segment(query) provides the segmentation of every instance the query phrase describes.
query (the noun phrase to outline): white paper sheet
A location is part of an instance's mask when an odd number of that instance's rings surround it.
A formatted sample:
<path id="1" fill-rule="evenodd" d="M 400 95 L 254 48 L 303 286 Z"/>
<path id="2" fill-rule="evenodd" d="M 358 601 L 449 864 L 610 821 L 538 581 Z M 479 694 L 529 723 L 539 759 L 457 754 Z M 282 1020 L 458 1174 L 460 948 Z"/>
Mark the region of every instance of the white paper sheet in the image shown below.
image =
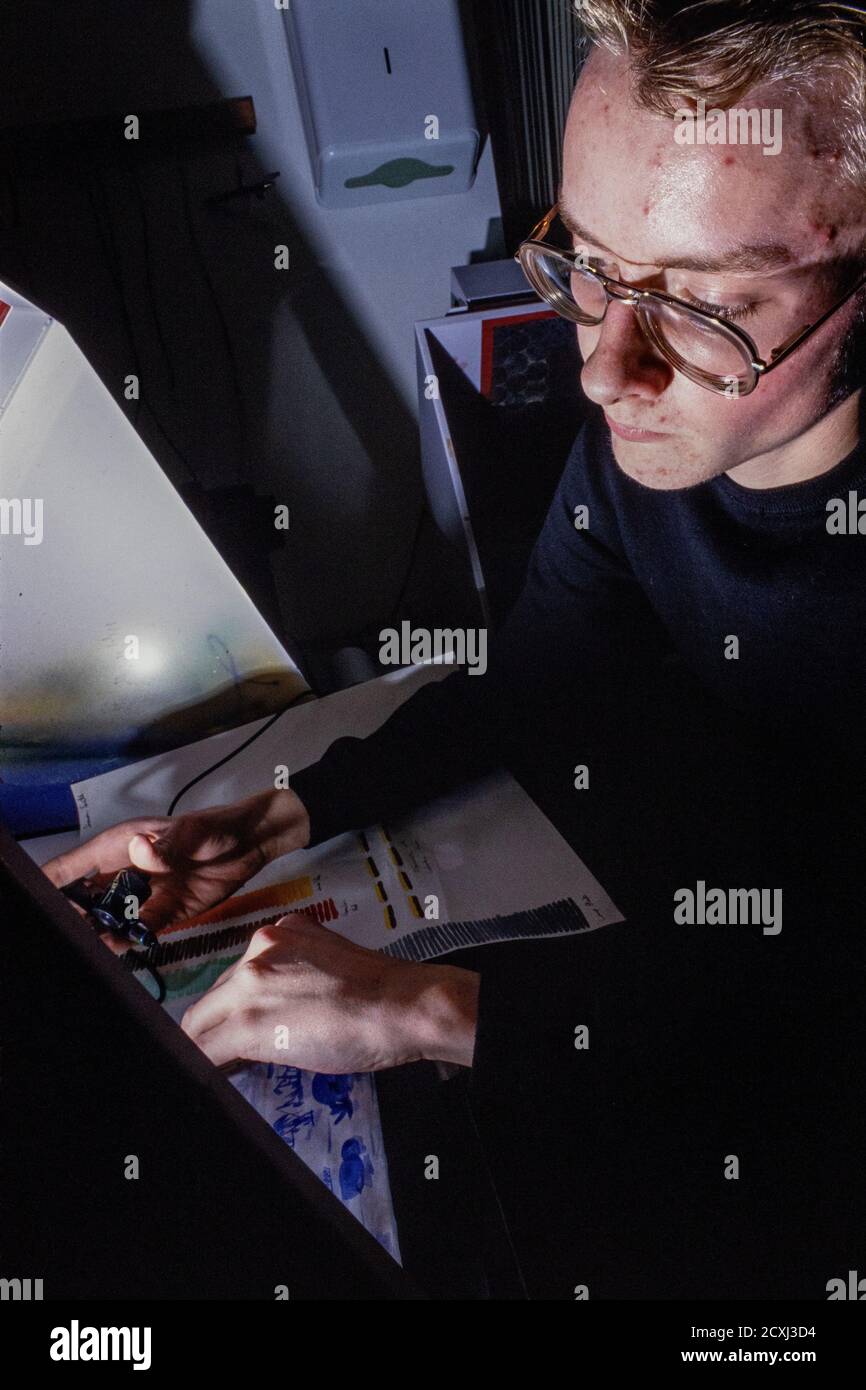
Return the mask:
<path id="1" fill-rule="evenodd" d="M 433 664 L 399 671 L 289 710 L 246 750 L 185 793 L 177 813 L 232 801 L 274 784 L 274 768 L 282 764 L 294 773 L 316 761 L 333 741 L 346 733 L 362 738 L 375 731 L 408 696 L 423 683 L 450 675 L 452 667 Z M 124 819 L 140 815 L 165 814 L 175 794 L 190 780 L 236 750 L 269 721 L 264 719 L 72 785 L 81 829 L 84 837 Z"/>

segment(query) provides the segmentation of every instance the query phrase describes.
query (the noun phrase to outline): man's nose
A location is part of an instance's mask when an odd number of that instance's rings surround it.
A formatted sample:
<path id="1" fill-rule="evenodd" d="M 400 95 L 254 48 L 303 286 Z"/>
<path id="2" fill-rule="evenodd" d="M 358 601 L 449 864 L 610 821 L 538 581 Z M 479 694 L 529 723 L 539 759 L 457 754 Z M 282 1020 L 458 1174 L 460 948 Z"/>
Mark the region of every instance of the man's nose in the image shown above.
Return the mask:
<path id="1" fill-rule="evenodd" d="M 672 381 L 673 369 L 655 350 L 640 328 L 635 311 L 629 304 L 612 300 L 602 324 L 596 327 L 580 329 L 578 335 L 579 345 L 585 359 L 581 375 L 581 385 L 588 398 L 602 406 L 610 405 L 625 396 L 635 396 L 654 401 Z"/>

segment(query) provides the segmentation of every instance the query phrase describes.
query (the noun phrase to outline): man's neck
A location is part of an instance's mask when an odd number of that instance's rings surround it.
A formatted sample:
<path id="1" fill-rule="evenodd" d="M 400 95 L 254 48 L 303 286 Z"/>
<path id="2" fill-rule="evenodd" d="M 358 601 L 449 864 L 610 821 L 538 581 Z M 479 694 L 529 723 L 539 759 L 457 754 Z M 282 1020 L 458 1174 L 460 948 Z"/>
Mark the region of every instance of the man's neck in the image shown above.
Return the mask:
<path id="1" fill-rule="evenodd" d="M 754 489 L 774 488 L 804 481 L 830 471 L 856 448 L 860 437 L 860 391 L 857 391 L 820 419 L 808 430 L 780 448 L 748 460 L 727 472 L 730 478 L 743 487 Z"/>

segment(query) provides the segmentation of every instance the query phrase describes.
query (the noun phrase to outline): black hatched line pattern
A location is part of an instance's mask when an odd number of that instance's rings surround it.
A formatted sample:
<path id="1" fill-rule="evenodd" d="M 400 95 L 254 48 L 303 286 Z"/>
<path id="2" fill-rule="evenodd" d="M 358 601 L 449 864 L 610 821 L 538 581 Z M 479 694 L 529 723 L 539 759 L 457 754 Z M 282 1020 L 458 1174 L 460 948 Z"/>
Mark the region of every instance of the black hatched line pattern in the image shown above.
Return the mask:
<path id="1" fill-rule="evenodd" d="M 508 915 L 453 923 L 432 924 L 396 941 L 384 949 L 385 954 L 408 961 L 423 961 L 454 950 L 514 939 L 527 939 L 574 934 L 594 928 L 574 899 L 562 899 L 535 909 Z M 161 968 L 226 952 L 246 944 L 257 929 L 286 915 L 282 912 L 244 924 L 236 924 L 208 933 L 158 945 L 149 951 L 129 951 L 122 958 L 125 967 L 134 973 L 149 967 Z"/>
<path id="2" fill-rule="evenodd" d="M 422 961 L 453 950 L 514 939 L 531 939 L 549 936 L 563 936 L 590 930 L 594 927 L 573 899 L 562 899 L 538 908 L 505 916 L 451 923 L 433 924 L 404 937 L 385 948 L 384 953 L 408 961 Z"/>
<path id="3" fill-rule="evenodd" d="M 173 942 L 160 943 L 150 950 L 128 951 L 122 958 L 127 969 L 136 972 L 149 967 L 162 968 L 187 961 L 201 959 L 241 946 L 245 948 L 251 937 L 259 928 L 275 923 L 288 914 L 282 906 L 278 911 L 246 923 L 231 925 L 221 929 L 189 937 Z M 297 912 L 312 916 L 318 920 L 317 914 L 309 908 L 298 908 Z"/>

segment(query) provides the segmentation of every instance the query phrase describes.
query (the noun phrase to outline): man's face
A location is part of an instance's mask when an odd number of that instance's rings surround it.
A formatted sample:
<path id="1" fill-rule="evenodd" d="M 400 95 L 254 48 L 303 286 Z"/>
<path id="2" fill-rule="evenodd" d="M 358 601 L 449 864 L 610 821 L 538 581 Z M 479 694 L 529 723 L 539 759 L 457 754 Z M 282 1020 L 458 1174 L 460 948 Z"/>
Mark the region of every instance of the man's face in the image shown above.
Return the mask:
<path id="1" fill-rule="evenodd" d="M 631 100 L 626 62 L 595 51 L 584 68 L 572 102 L 566 130 L 560 207 L 589 234 L 573 238 L 611 276 L 642 288 L 656 288 L 701 305 L 723 306 L 756 342 L 761 358 L 828 309 L 849 287 L 866 234 L 864 199 L 840 179 L 838 137 L 822 115 L 828 103 L 810 105 L 775 88 L 757 89 L 736 103 L 739 108 L 782 109 L 780 153 L 765 156 L 761 144 L 682 145 L 674 140 L 675 120 L 640 109 Z M 805 432 L 856 406 L 856 397 L 827 414 L 838 388 L 840 351 L 857 313 L 857 298 L 844 307 L 746 397 L 731 398 L 705 390 L 668 366 L 643 336 L 632 308 L 613 301 L 601 326 L 578 329 L 583 389 L 608 417 L 615 457 L 624 471 L 645 485 L 665 489 L 690 486 L 739 467 L 739 481 L 771 480 L 793 453 L 821 452 L 820 439 Z M 624 438 L 616 427 L 648 432 L 645 437 Z M 712 270 L 682 268 L 695 261 L 719 264 Z M 828 466 L 815 456 L 812 473 Z"/>

